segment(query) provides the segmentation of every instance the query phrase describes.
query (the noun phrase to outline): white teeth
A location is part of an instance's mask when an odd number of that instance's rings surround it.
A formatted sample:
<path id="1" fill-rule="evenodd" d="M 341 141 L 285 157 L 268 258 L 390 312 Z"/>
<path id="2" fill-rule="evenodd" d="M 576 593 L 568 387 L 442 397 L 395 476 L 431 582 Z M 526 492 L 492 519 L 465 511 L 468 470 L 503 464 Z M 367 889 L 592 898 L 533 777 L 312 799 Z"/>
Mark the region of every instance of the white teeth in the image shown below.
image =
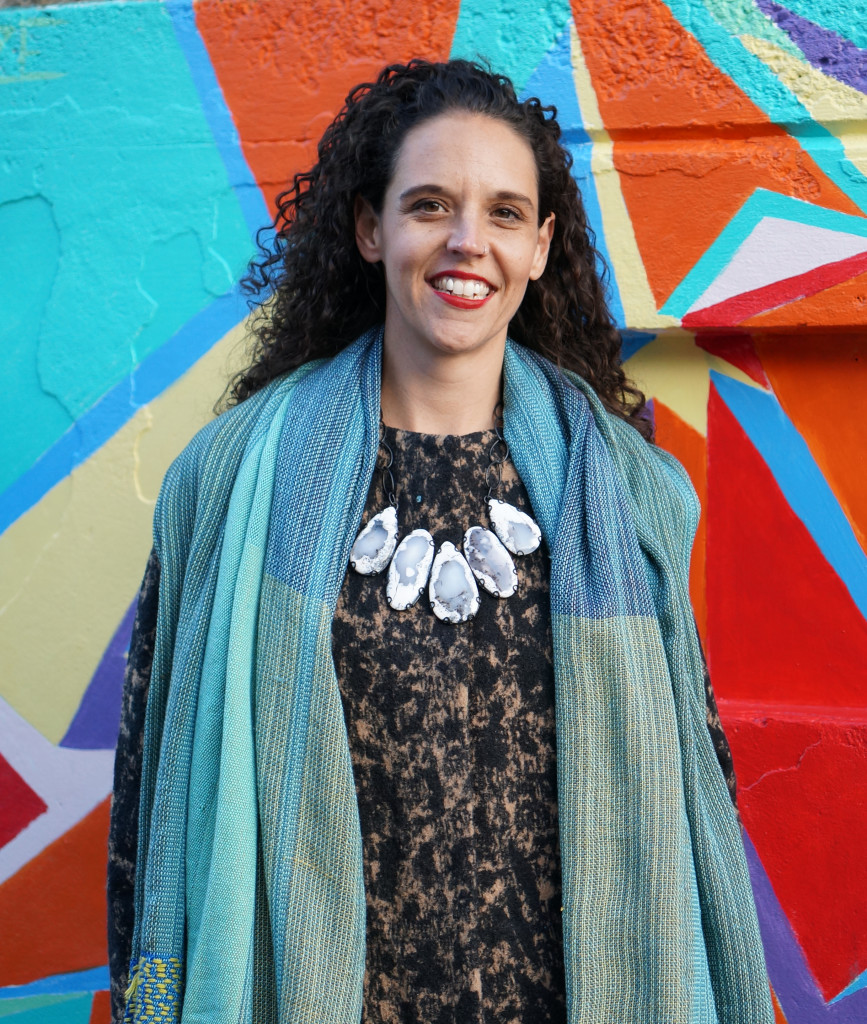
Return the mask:
<path id="1" fill-rule="evenodd" d="M 436 290 L 443 291 L 459 297 L 483 298 L 487 296 L 491 290 L 487 284 L 478 280 L 466 280 L 449 277 L 432 279 L 431 283 Z"/>

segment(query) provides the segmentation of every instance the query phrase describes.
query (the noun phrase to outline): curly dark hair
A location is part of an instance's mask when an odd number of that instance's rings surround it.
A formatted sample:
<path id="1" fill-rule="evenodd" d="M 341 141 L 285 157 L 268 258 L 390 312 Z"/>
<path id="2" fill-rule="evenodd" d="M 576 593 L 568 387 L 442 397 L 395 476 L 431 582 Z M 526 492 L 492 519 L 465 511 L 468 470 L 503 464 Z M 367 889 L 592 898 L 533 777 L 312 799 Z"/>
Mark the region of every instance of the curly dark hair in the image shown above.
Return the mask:
<path id="1" fill-rule="evenodd" d="M 386 298 L 383 268 L 362 259 L 355 241 L 354 203 L 359 195 L 379 214 L 402 142 L 410 130 L 425 120 L 453 111 L 476 113 L 503 121 L 528 142 L 536 158 L 540 224 L 553 211 L 556 220 L 546 268 L 539 280 L 529 282 L 523 301 L 509 326 L 510 337 L 586 379 L 610 411 L 630 422 L 649 440 L 651 432 L 643 394 L 628 381 L 621 366 L 621 340 L 606 303 L 604 281 L 596 270 L 602 264 L 571 169 L 572 157 L 560 142 L 561 131 L 554 106 L 545 106 L 536 98 L 519 101 L 510 80 L 474 62 L 459 60 L 437 63 L 416 59 L 385 67 L 374 82 L 356 86 L 318 144 L 318 161 L 308 172 L 295 174 L 291 187 L 277 197 L 277 215 L 271 228 L 258 233 L 259 257 L 253 260 L 242 283 L 254 311 L 252 363 L 230 383 L 230 398 L 238 403 L 278 376 L 311 359 L 334 355 L 365 331 L 385 319 Z"/>

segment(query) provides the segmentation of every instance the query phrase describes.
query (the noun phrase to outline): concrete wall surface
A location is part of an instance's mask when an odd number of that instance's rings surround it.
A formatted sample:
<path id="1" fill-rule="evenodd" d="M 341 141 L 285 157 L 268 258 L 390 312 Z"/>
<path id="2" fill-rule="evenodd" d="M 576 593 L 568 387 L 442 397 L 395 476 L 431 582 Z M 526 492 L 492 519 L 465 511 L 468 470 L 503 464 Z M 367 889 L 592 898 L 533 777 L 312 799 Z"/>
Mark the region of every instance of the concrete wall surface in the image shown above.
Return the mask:
<path id="1" fill-rule="evenodd" d="M 867 403 L 867 20 L 864 0 L 514 0 L 138 0 L 0 9 L 0 446 L 0 1016 L 25 1024 L 108 1021 L 103 872 L 114 741 L 134 600 L 148 551 L 153 504 L 166 466 L 210 413 L 243 344 L 245 307 L 236 286 L 279 189 L 312 160 L 315 142 L 351 87 L 391 60 L 485 55 L 525 93 L 556 103 L 599 247 L 611 268 L 610 287 L 630 373 L 652 397 L 658 441 L 685 463 L 705 507 L 693 559 L 693 602 L 739 774 L 741 809 L 779 1022 L 867 1022 L 867 460 L 861 434 Z"/>

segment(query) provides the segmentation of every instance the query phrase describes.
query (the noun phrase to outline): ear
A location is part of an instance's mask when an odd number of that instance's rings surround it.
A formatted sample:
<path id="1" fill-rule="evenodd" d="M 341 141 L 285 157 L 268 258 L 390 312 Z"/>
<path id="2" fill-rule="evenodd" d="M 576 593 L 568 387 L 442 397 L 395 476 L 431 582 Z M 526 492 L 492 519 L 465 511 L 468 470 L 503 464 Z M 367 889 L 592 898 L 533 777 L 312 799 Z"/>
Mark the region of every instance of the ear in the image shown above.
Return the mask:
<path id="1" fill-rule="evenodd" d="M 380 243 L 381 236 L 380 227 L 380 219 L 369 202 L 359 194 L 355 199 L 354 206 L 355 234 L 357 247 L 363 259 L 371 263 L 378 263 L 382 258 Z"/>
<path id="2" fill-rule="evenodd" d="M 554 230 L 555 215 L 552 211 L 539 228 L 536 250 L 529 275 L 530 280 L 537 280 L 545 270 Z"/>

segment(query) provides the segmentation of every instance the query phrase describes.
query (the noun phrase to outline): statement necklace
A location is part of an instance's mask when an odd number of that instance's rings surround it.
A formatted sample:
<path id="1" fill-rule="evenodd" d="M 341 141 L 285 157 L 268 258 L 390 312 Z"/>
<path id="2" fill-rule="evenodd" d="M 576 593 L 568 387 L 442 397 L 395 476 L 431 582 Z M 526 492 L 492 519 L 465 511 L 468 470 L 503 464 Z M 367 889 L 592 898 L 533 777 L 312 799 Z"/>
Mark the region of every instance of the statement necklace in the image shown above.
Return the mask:
<path id="1" fill-rule="evenodd" d="M 526 513 L 496 496 L 501 482 L 503 464 L 509 459 L 509 450 L 502 431 L 501 405 L 494 410 L 496 437 L 489 451 L 489 463 L 485 470 L 486 502 L 493 531 L 480 525 L 471 526 L 463 535 L 462 552 L 449 541 L 444 541 L 437 552 L 432 535 L 426 529 L 414 529 L 398 543 L 398 505 L 392 468 L 394 461 L 393 453 L 384 436 L 384 424 L 381 418 L 379 445 L 387 457 L 381 472 L 381 484 L 388 506 L 371 518 L 358 534 L 350 553 L 350 567 L 362 575 L 377 575 L 388 567 L 386 590 L 388 604 L 395 610 L 406 610 L 415 604 L 427 586 L 431 609 L 440 620 L 452 623 L 465 622 L 475 615 L 480 605 L 478 584 L 495 597 L 506 598 L 517 592 L 518 578 L 512 555 L 523 556 L 535 551 L 541 543 L 541 532 L 536 522 Z"/>

